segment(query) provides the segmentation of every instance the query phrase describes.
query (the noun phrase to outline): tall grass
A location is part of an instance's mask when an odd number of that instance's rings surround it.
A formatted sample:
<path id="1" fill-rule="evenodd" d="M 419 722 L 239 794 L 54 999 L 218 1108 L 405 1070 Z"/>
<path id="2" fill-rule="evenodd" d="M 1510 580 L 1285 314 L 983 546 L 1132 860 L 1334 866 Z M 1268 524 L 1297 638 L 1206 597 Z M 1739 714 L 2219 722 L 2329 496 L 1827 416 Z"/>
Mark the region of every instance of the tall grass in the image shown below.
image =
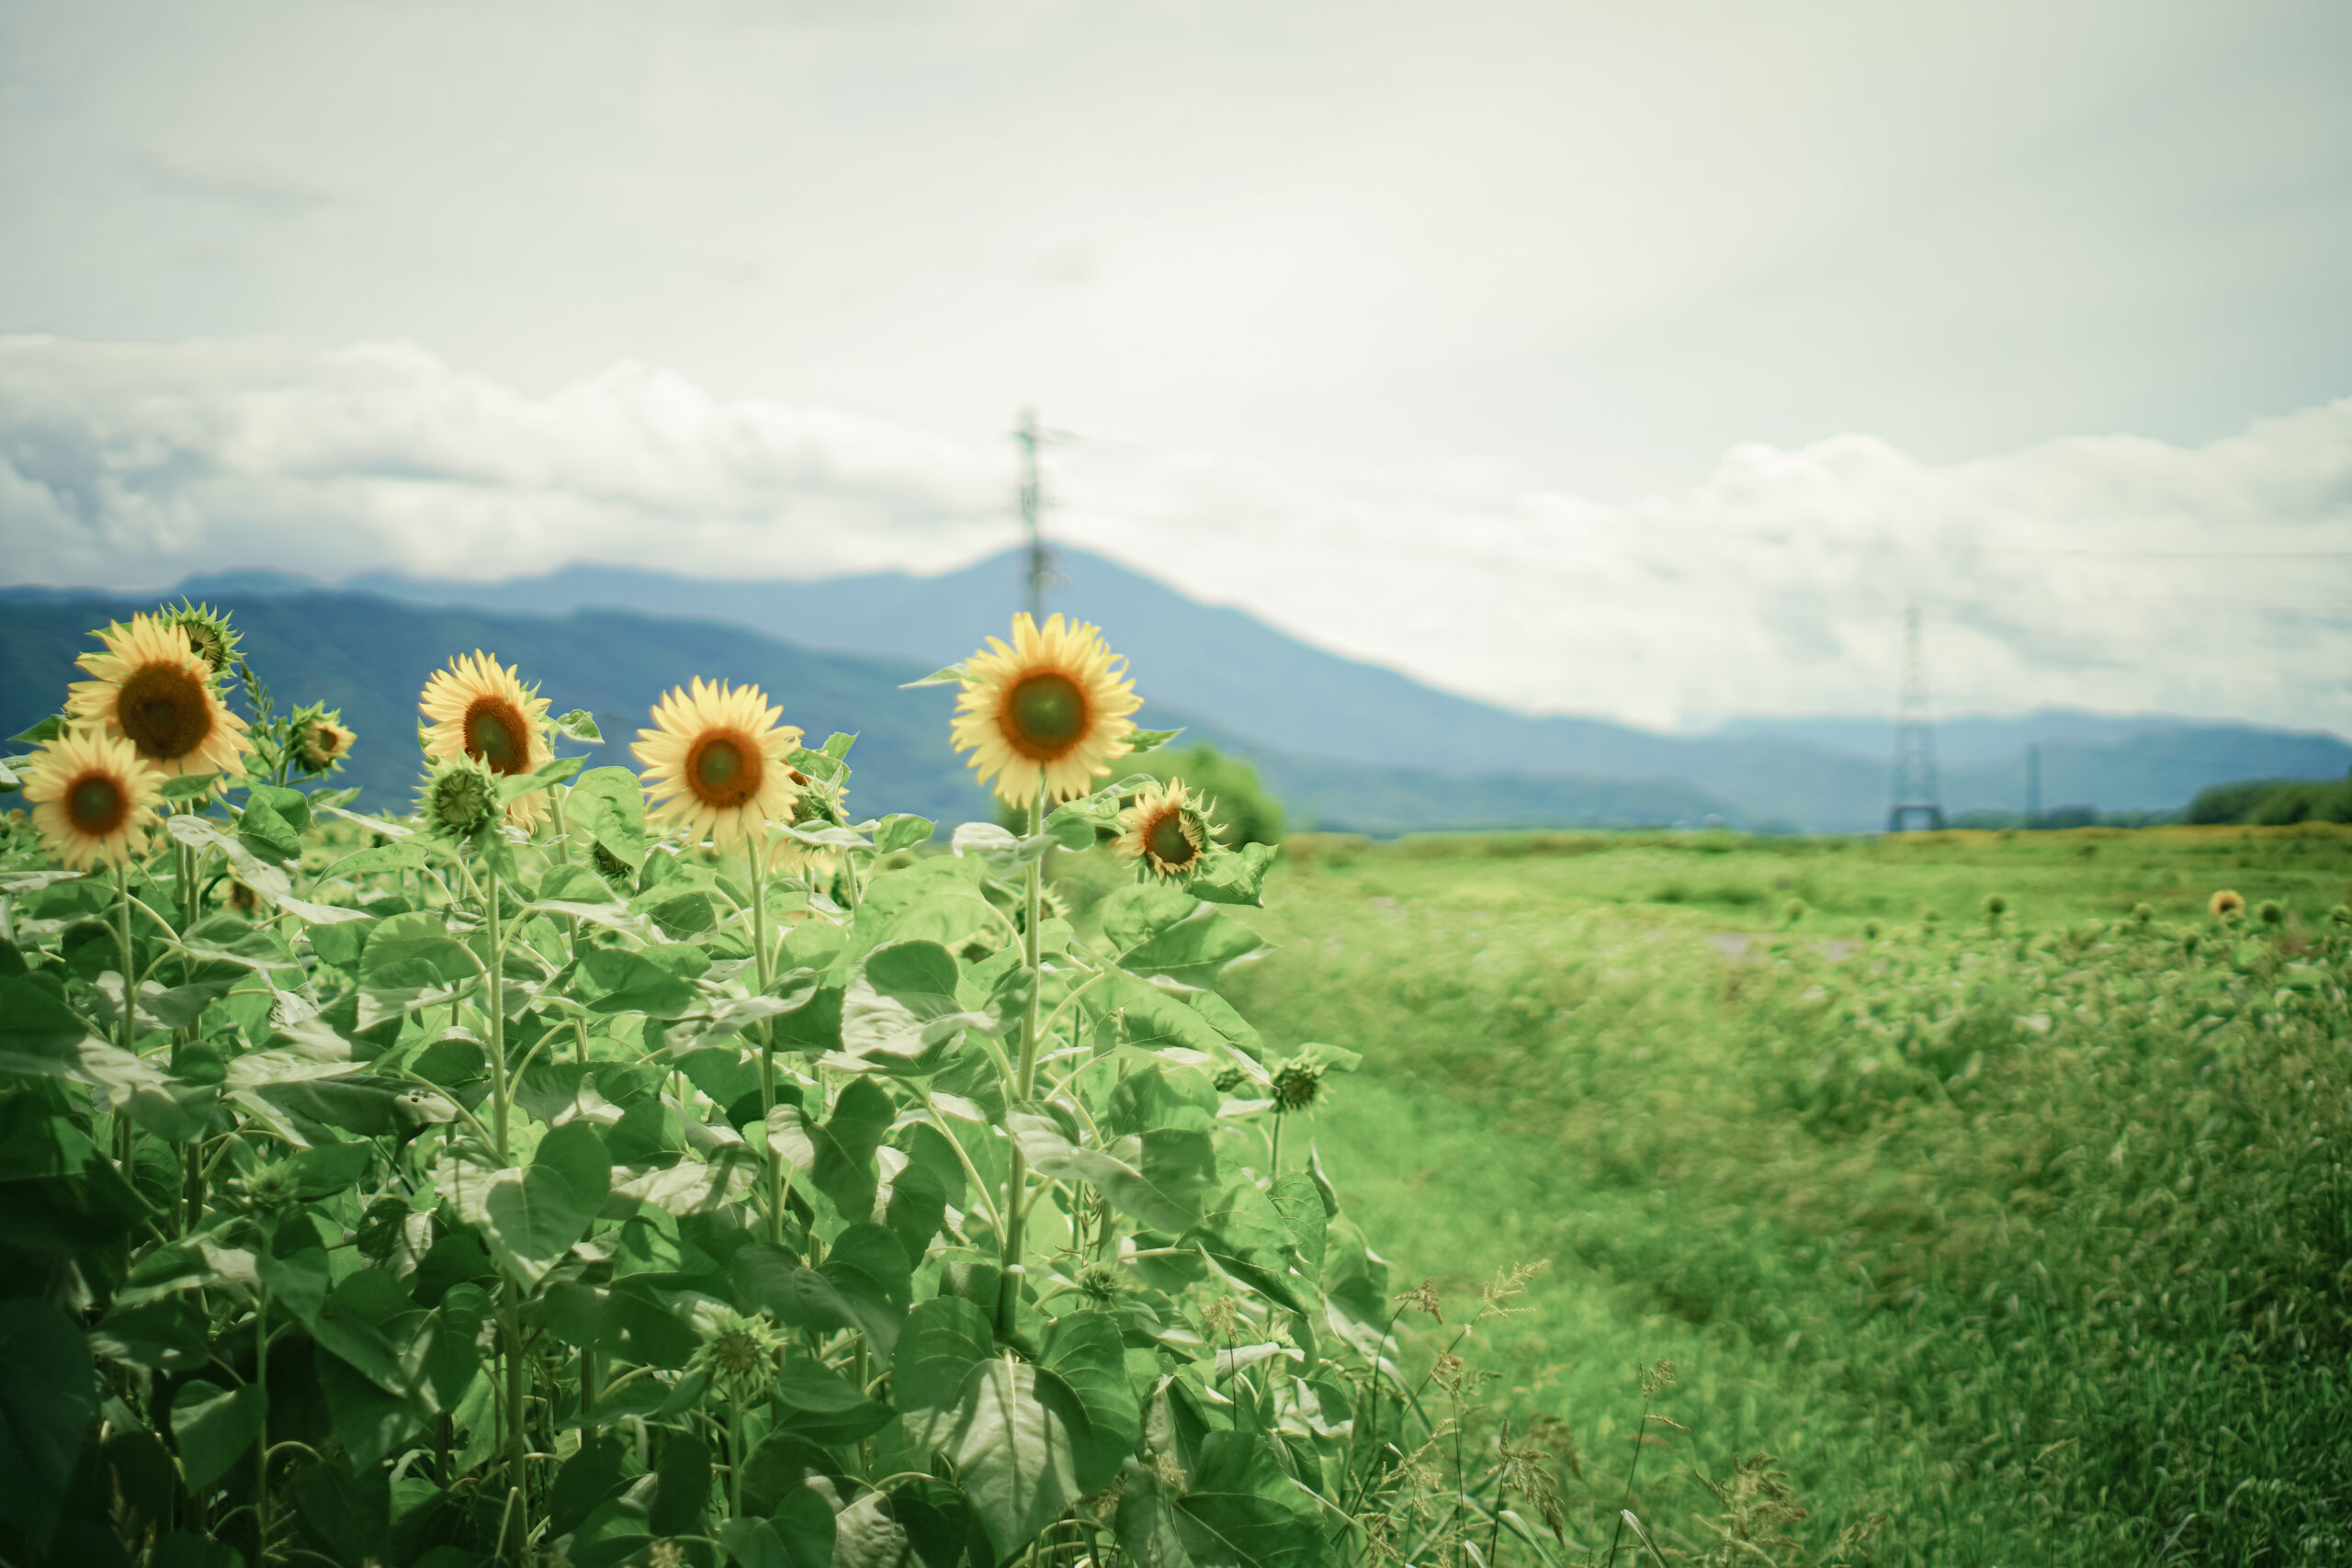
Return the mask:
<path id="1" fill-rule="evenodd" d="M 1654 1428 L 1675 1450 L 1633 1501 L 1671 1522 L 1713 1505 L 1696 1482 L 1769 1448 L 1811 1513 L 1789 1528 L 1805 1555 L 1920 1563 L 2308 1562 L 2352 1557 L 2352 1027 L 2344 930 L 2325 918 L 2352 840 L 2178 834 L 1955 836 L 1935 846 L 1764 846 L 1702 856 L 1668 842 L 1447 858 L 1424 844 L 1312 859 L 1258 923 L 1283 944 L 1238 989 L 1273 1034 L 1341 1041 L 1366 1053 L 1365 1077 L 1317 1131 L 1358 1190 L 1347 1194 L 1374 1234 L 1404 1239 L 1407 1271 L 1474 1275 L 1512 1257 L 1552 1256 L 1559 1265 L 1532 1291 L 1536 1312 L 1497 1331 L 1516 1371 L 1497 1416 L 1564 1416 L 1587 1455 L 1587 1528 L 1606 1528 L 1639 1404 L 1630 1368 L 1670 1356 L 1685 1373 L 1660 1408 L 1690 1431 Z M 1705 938 L 1758 917 L 1655 899 L 1673 881 L 1793 893 L 1811 907 L 1792 932 L 1757 933 L 1736 961 Z M 2219 877 L 2285 905 L 2278 927 L 2179 926 Z M 1863 911 L 1934 902 L 1946 920 L 1900 923 L 1871 942 L 1820 941 Z M 2005 886 L 2028 916 L 1984 920 L 1982 894 Z M 2086 919 L 2156 893 L 2164 917 Z M 1664 1547 L 1708 1551 L 1704 1531 L 1668 1525 Z"/>

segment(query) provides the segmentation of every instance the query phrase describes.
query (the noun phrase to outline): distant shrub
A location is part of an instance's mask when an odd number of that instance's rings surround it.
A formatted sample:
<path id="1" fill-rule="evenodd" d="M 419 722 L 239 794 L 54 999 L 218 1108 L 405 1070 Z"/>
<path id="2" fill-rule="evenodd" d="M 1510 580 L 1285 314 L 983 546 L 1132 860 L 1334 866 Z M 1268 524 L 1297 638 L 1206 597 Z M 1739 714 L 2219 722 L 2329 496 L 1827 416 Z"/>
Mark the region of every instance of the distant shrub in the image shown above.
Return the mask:
<path id="1" fill-rule="evenodd" d="M 2193 797 L 2186 816 L 2188 823 L 2204 825 L 2244 824 L 2266 826 L 2288 826 L 2305 821 L 2352 822 L 2352 776 L 2341 780 L 2274 778 L 2245 780 L 2210 786 Z"/>

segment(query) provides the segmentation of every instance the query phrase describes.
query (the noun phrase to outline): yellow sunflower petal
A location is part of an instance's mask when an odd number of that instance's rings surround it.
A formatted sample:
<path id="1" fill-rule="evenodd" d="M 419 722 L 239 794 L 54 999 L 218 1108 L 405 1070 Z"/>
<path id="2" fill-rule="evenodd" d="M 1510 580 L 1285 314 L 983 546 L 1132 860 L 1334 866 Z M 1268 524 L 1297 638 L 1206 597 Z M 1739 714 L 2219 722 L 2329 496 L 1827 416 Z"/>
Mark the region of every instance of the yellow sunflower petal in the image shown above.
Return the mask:
<path id="1" fill-rule="evenodd" d="M 640 730 L 631 750 L 640 762 L 653 822 L 685 829 L 695 841 L 707 838 L 724 852 L 739 848 L 767 821 L 791 822 L 802 777 L 789 765 L 790 753 L 801 745 L 802 730 L 777 723 L 782 714 L 757 686 L 732 686 L 695 678 L 687 689 L 672 688 L 650 711 L 654 728 Z"/>
<path id="2" fill-rule="evenodd" d="M 252 750 L 244 722 L 223 705 L 214 686 L 209 667 L 184 636 L 158 617 L 140 614 L 127 626 L 117 622 L 96 633 L 105 648 L 80 657 L 76 664 L 94 678 L 69 687 L 68 717 L 131 742 L 138 755 L 168 778 L 188 773 L 241 774 L 243 754 Z"/>
<path id="3" fill-rule="evenodd" d="M 24 773 L 24 794 L 33 805 L 32 819 L 44 844 L 68 870 L 84 870 L 99 862 L 118 866 L 144 851 L 148 831 L 159 820 L 154 809 L 164 774 L 141 756 L 134 742 L 93 727 L 73 728 L 42 747 Z"/>
<path id="4" fill-rule="evenodd" d="M 1145 786 L 1133 805 L 1118 814 L 1117 822 L 1123 831 L 1113 843 L 1114 853 L 1145 862 L 1156 874 L 1166 878 L 1193 870 L 1208 849 L 1209 835 L 1202 806 L 1179 778 Z"/>
<path id="5" fill-rule="evenodd" d="M 522 682 L 518 671 L 479 650 L 452 660 L 448 668 L 433 673 L 420 695 L 419 711 L 429 721 L 423 737 L 425 755 L 435 761 L 469 755 L 504 777 L 531 773 L 553 760 L 548 735 L 548 700 Z M 547 792 L 539 791 L 517 798 L 507 806 L 508 819 L 527 830 L 536 827 L 548 811 Z"/>
<path id="6" fill-rule="evenodd" d="M 1134 713 L 1140 705 L 1121 658 L 1113 655 L 1095 626 L 1051 615 L 1041 628 L 1025 614 L 1014 617 L 1011 644 L 993 638 L 967 660 L 951 733 L 956 749 L 971 752 L 969 766 L 1007 803 L 1025 807 L 1042 788 L 1057 801 L 1086 795 L 1095 779 L 1109 775 L 1111 761 L 1129 751 Z"/>

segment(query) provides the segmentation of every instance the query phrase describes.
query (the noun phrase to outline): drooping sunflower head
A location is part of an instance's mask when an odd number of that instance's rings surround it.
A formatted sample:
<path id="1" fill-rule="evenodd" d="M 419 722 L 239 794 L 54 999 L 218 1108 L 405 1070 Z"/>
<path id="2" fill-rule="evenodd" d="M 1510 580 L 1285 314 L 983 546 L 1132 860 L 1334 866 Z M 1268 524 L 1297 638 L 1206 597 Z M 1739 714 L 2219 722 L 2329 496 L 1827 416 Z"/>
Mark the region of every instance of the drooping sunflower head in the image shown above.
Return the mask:
<path id="1" fill-rule="evenodd" d="M 673 688 L 651 711 L 654 728 L 640 730 L 632 752 L 644 766 L 642 774 L 656 822 L 686 828 L 696 840 L 707 837 L 722 850 L 735 850 L 767 822 L 793 822 L 805 780 L 787 762 L 803 738 L 798 727 L 778 725 L 779 714 L 758 686 L 734 686 L 695 679 L 687 689 Z"/>
<path id="2" fill-rule="evenodd" d="M 2222 889 L 2212 894 L 2209 901 L 2209 912 L 2214 919 L 2225 922 L 2234 920 L 2242 916 L 2245 908 L 2245 899 L 2234 890 Z"/>
<path id="3" fill-rule="evenodd" d="M 1112 846 L 1117 854 L 1144 863 L 1157 876 L 1176 877 L 1195 869 L 1209 848 L 1213 830 L 1205 815 L 1211 803 L 1191 793 L 1180 778 L 1145 786 L 1135 804 L 1121 812 L 1117 819 L 1121 831 Z"/>
<path id="4" fill-rule="evenodd" d="M 480 761 L 463 753 L 435 761 L 420 790 L 418 808 L 427 831 L 446 840 L 461 842 L 474 838 L 495 820 L 499 805 L 499 775 Z"/>
<path id="5" fill-rule="evenodd" d="M 130 741 L 141 757 L 169 778 L 193 773 L 243 773 L 243 755 L 252 750 L 244 722 L 223 705 L 215 688 L 211 669 L 181 631 L 158 617 L 141 615 L 94 633 L 105 645 L 104 651 L 82 655 L 76 663 L 96 679 L 74 684 L 69 693 L 68 715 Z"/>
<path id="6" fill-rule="evenodd" d="M 1110 761 L 1131 750 L 1126 738 L 1136 728 L 1130 716 L 1140 706 L 1121 659 L 1113 655 L 1095 626 L 1051 615 L 1041 629 L 1025 613 L 1013 618 L 1011 646 L 995 638 L 966 661 L 952 736 L 956 748 L 971 752 L 970 766 L 1007 803 L 1023 807 L 1037 797 L 1040 783 L 1055 801 L 1085 795 L 1095 778 L 1108 775 Z"/>
<path id="7" fill-rule="evenodd" d="M 342 766 L 356 738 L 356 733 L 340 723 L 340 710 L 326 710 L 322 705 L 313 704 L 297 709 L 288 721 L 294 762 L 302 773 L 314 776 L 325 774 Z"/>
<path id="8" fill-rule="evenodd" d="M 187 639 L 192 649 L 202 659 L 215 681 L 223 675 L 234 661 L 239 639 L 225 613 L 214 611 L 208 604 L 198 604 L 184 599 L 180 605 L 161 610 L 158 618 Z"/>
<path id="9" fill-rule="evenodd" d="M 2256 908 L 2256 917 L 2263 924 L 2276 926 L 2282 924 L 2285 919 L 2285 908 L 2281 903 L 2274 899 L 2265 899 Z"/>
<path id="10" fill-rule="evenodd" d="M 74 728 L 44 744 L 22 776 L 26 798 L 33 804 L 32 820 L 45 846 L 69 870 L 84 870 L 100 862 L 119 866 L 144 849 L 148 831 L 157 821 L 155 807 L 164 776 L 159 769 L 141 757 L 131 741 L 92 728 Z"/>
<path id="11" fill-rule="evenodd" d="M 517 671 L 478 650 L 452 660 L 448 669 L 435 671 L 420 695 L 420 711 L 427 721 L 421 737 L 426 756 L 437 761 L 461 756 L 471 758 L 503 777 L 532 773 L 553 760 L 548 736 L 547 700 L 521 681 Z M 548 809 L 543 791 L 520 796 L 506 807 L 510 819 L 526 829 L 535 827 Z"/>

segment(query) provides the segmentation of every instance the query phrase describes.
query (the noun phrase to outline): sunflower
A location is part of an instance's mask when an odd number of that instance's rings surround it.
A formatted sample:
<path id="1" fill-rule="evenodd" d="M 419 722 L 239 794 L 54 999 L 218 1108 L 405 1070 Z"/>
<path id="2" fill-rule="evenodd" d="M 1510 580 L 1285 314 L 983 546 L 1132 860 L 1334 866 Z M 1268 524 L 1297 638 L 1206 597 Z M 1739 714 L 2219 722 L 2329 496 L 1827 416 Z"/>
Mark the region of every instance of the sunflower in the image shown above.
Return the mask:
<path id="1" fill-rule="evenodd" d="M 771 821 L 790 822 L 797 814 L 804 778 L 786 761 L 803 739 L 799 728 L 776 724 L 780 715 L 758 686 L 732 686 L 695 678 L 689 689 L 673 688 L 650 712 L 655 728 L 640 730 L 632 752 L 644 766 L 643 776 L 656 822 L 688 827 L 696 839 L 708 837 L 722 850 L 737 849 L 758 825 Z"/>
<path id="2" fill-rule="evenodd" d="M 498 803 L 499 777 L 487 764 L 469 754 L 437 760 L 426 775 L 420 791 L 418 811 L 428 832 L 444 840 L 461 842 L 474 838 L 495 819 Z"/>
<path id="3" fill-rule="evenodd" d="M 2226 922 L 2241 916 L 2246 905 L 2243 897 L 2233 890 L 2222 889 L 2212 894 L 2209 902 L 2209 912 L 2213 919 Z"/>
<path id="4" fill-rule="evenodd" d="M 224 613 L 215 611 L 208 604 L 184 600 L 179 606 L 164 608 L 156 617 L 186 637 L 189 645 L 202 659 L 215 679 L 222 676 L 235 660 L 239 637 Z"/>
<path id="5" fill-rule="evenodd" d="M 158 820 L 154 808 L 164 774 L 141 757 L 132 741 L 93 728 L 71 729 L 40 748 L 24 774 L 24 794 L 34 804 L 33 821 L 44 842 L 69 870 L 85 870 L 99 860 L 119 866 L 144 850 L 148 829 Z"/>
<path id="6" fill-rule="evenodd" d="M 1145 862 L 1156 874 L 1166 878 L 1194 870 L 1209 846 L 1212 830 L 1204 816 L 1206 803 L 1191 795 L 1180 778 L 1145 786 L 1135 804 L 1120 813 L 1116 820 L 1123 832 L 1113 843 L 1117 854 Z"/>
<path id="7" fill-rule="evenodd" d="M 1136 728 L 1130 716 L 1140 705 L 1122 659 L 1113 655 L 1095 626 L 1049 615 L 1042 629 L 1025 613 L 1013 619 L 1012 647 L 996 638 L 966 661 L 952 736 L 955 747 L 972 752 L 970 766 L 1008 804 L 1023 807 L 1036 798 L 1040 780 L 1056 801 L 1087 794 L 1092 779 L 1109 774 L 1108 763 L 1131 750 L 1125 739 Z"/>
<path id="8" fill-rule="evenodd" d="M 426 756 L 437 761 L 469 756 L 503 777 L 531 773 L 553 760 L 546 733 L 548 701 L 522 683 L 518 671 L 477 649 L 472 655 L 453 659 L 448 669 L 434 672 L 420 696 L 419 709 L 431 723 L 421 736 Z M 548 808 L 544 790 L 518 797 L 506 807 L 509 818 L 526 829 L 534 828 Z"/>
<path id="9" fill-rule="evenodd" d="M 692 1369 L 707 1371 L 723 1396 L 732 1403 L 749 1404 L 763 1396 L 775 1382 L 783 1361 L 786 1342 L 764 1317 L 740 1314 L 723 1307 L 709 1320 L 708 1336 L 689 1359 Z"/>
<path id="10" fill-rule="evenodd" d="M 206 773 L 242 774 L 242 754 L 252 750 L 244 721 L 224 707 L 213 686 L 210 668 L 184 634 L 160 618 L 140 614 L 126 626 L 119 622 L 93 634 L 105 643 L 105 652 L 82 655 L 77 665 L 97 679 L 74 684 L 69 691 L 68 715 L 131 741 L 139 755 L 167 777 Z"/>
<path id="11" fill-rule="evenodd" d="M 355 732 L 341 724 L 339 709 L 329 710 L 315 703 L 295 710 L 288 723 L 295 764 L 306 774 L 322 775 L 341 766 L 356 737 Z"/>

